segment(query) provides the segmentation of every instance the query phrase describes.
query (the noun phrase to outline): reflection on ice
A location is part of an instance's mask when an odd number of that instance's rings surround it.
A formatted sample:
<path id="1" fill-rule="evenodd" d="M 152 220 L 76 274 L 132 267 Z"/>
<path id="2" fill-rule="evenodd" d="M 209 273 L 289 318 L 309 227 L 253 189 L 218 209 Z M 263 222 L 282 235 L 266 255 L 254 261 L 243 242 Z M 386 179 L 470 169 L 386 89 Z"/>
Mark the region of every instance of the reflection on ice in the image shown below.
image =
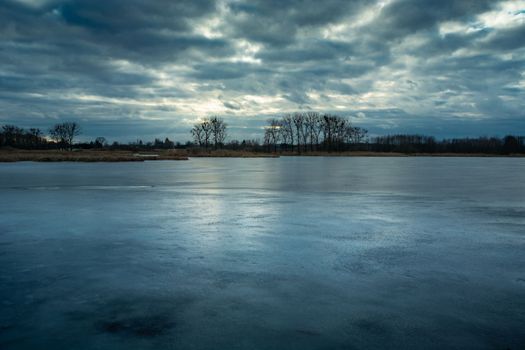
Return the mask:
<path id="1" fill-rule="evenodd" d="M 271 159 L 193 159 L 187 162 L 120 163 L 116 164 L 24 163 L 0 164 L 0 349 L 62 348 L 87 349 L 259 349 L 406 348 L 419 349 L 468 348 L 521 348 L 525 343 L 523 334 L 525 302 L 523 235 L 525 231 L 525 163 L 522 159 L 380 158 L 291 158 Z"/>

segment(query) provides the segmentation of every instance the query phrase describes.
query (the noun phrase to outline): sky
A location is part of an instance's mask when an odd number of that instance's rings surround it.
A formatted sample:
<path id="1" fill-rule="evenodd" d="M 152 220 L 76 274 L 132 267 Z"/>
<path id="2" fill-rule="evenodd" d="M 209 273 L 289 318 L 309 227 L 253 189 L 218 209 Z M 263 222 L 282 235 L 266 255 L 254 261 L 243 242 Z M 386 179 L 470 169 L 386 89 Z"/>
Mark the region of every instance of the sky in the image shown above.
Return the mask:
<path id="1" fill-rule="evenodd" d="M 261 138 L 266 120 L 289 112 L 308 111 L 336 113 L 369 130 L 370 134 L 421 133 L 444 137 L 525 135 L 525 0 L 389 0 L 375 1 L 353 0 L 164 0 L 2 0 L 0 6 L 0 124 L 11 124 L 48 130 L 51 125 L 64 121 L 79 121 L 85 140 L 99 136 L 119 141 L 165 137 L 183 142 L 190 139 L 190 130 L 193 124 L 209 116 L 221 116 L 228 123 L 230 139 Z"/>

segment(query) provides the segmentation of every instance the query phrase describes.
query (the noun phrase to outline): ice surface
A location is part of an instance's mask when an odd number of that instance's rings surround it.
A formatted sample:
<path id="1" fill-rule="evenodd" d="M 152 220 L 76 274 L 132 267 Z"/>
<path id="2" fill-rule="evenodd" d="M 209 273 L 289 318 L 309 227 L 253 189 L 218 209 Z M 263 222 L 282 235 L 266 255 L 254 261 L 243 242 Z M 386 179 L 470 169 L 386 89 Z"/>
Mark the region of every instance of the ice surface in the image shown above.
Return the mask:
<path id="1" fill-rule="evenodd" d="M 0 163 L 0 349 L 452 349 L 521 349 L 525 347 L 525 158 L 359 158 L 287 157 L 276 159 L 192 159 L 186 162 L 159 161 L 139 163 Z"/>

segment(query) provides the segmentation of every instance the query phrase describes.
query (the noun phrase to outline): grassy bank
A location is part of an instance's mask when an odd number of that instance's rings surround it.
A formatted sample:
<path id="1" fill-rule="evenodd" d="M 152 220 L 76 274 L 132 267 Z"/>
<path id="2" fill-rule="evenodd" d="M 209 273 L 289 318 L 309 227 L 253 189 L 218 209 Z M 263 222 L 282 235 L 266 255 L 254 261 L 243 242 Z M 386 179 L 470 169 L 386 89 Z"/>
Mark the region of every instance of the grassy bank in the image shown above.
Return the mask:
<path id="1" fill-rule="evenodd" d="M 120 162 L 154 160 L 186 160 L 192 157 L 257 158 L 276 158 L 282 156 L 319 156 L 342 157 L 411 157 L 415 156 L 436 157 L 525 157 L 525 154 L 515 154 L 507 155 L 476 153 L 409 153 L 352 151 L 342 152 L 309 152 L 300 154 L 289 152 L 277 153 L 279 154 L 229 150 L 216 150 L 206 151 L 194 149 L 192 150 L 152 150 L 136 152 L 123 150 L 81 150 L 69 151 L 47 150 L 34 150 L 0 149 L 0 162 L 34 161 L 41 162 L 57 162 L 64 161 L 87 162 Z"/>
<path id="2" fill-rule="evenodd" d="M 277 158 L 281 155 L 278 154 L 261 152 L 257 152 L 238 150 L 215 150 L 207 151 L 196 149 L 191 150 L 181 150 L 189 157 L 217 157 L 246 158 Z"/>
<path id="3" fill-rule="evenodd" d="M 57 162 L 64 161 L 87 162 L 124 162 L 133 161 L 156 160 L 188 160 L 187 156 L 178 152 L 164 150 L 159 152 L 137 152 L 114 150 L 89 150 L 69 151 L 47 150 L 0 150 L 0 162 L 32 161 L 43 162 Z"/>
<path id="4" fill-rule="evenodd" d="M 279 156 L 274 154 L 255 152 L 227 150 L 212 150 L 208 151 L 198 150 L 148 150 L 133 152 L 135 151 L 101 149 L 95 150 L 78 150 L 70 151 L 48 150 L 30 150 L 8 149 L 0 149 L 0 162 L 34 161 L 41 162 L 56 162 L 65 161 L 88 162 L 123 162 L 134 161 L 157 160 L 186 160 L 190 157 L 213 157 L 252 158 L 269 157 L 274 158 Z"/>

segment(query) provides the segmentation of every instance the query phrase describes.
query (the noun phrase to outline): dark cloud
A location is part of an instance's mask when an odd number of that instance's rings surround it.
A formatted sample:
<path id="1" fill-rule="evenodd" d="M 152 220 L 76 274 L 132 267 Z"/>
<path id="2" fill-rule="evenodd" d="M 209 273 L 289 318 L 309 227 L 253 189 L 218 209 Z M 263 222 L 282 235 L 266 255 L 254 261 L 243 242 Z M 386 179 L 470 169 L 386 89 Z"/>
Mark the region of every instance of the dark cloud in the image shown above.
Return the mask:
<path id="1" fill-rule="evenodd" d="M 264 61 L 268 61 L 286 63 L 295 63 L 316 62 L 334 60 L 344 60 L 351 56 L 357 54 L 353 46 L 347 43 L 330 40 L 305 40 L 297 45 L 285 48 L 269 49 L 263 51 L 255 56 Z"/>
<path id="2" fill-rule="evenodd" d="M 289 1 L 269 0 L 258 0 L 254 1 L 246 1 L 234 2 L 229 5 L 231 15 L 228 20 L 232 25 L 229 31 L 232 36 L 262 43 L 269 46 L 282 47 L 294 42 L 298 33 L 303 30 L 314 30 L 325 25 L 336 22 L 349 16 L 357 14 L 366 2 L 362 0 L 329 0 L 325 1 L 307 0 L 293 0 Z"/>
<path id="3" fill-rule="evenodd" d="M 237 62 L 232 63 L 230 62 L 223 62 L 221 63 L 209 63 L 197 64 L 192 67 L 193 71 L 190 76 L 198 79 L 221 80 L 241 78 L 244 77 L 252 72 L 257 69 L 254 65 L 245 63 Z"/>
<path id="4" fill-rule="evenodd" d="M 398 0 L 390 3 L 382 9 L 381 14 L 371 25 L 371 31 L 376 33 L 387 39 L 392 39 L 406 36 L 422 30 L 427 30 L 432 29 L 438 24 L 443 21 L 464 20 L 469 20 L 473 19 L 475 15 L 489 10 L 498 2 L 493 0 Z"/>
<path id="5" fill-rule="evenodd" d="M 483 45 L 490 49 L 497 50 L 510 51 L 525 48 L 525 24 L 521 24 L 521 25 L 507 29 L 499 30 L 501 31 L 494 32 L 489 36 L 488 41 Z"/>
<path id="6" fill-rule="evenodd" d="M 183 58 L 187 55 L 223 56 L 229 53 L 227 40 L 206 38 L 193 32 L 194 22 L 213 13 L 216 9 L 213 1 L 202 0 L 198 1 L 164 1 L 150 2 L 134 0 L 124 2 L 112 0 L 104 1 L 54 1 L 37 9 L 10 2 L 0 11 L 4 37 L 22 43 L 45 42 L 46 48 L 39 54 L 54 53 L 67 53 L 71 62 L 81 55 L 94 55 L 100 60 L 111 58 L 120 58 L 138 61 L 143 64 L 153 64 Z"/>
<path id="7" fill-rule="evenodd" d="M 240 110 L 241 108 L 241 106 L 237 103 L 229 101 L 223 101 L 223 105 L 229 109 L 236 110 Z"/>
<path id="8" fill-rule="evenodd" d="M 525 87 L 525 1 L 463 0 L 324 1 L 302 0 L 280 1 L 255 0 L 105 1 L 77 0 L 5 0 L 0 8 L 0 122 L 41 127 L 63 119 L 75 119 L 85 125 L 85 137 L 102 136 L 128 140 L 143 136 L 168 133 L 187 140 L 187 130 L 195 119 L 211 114 L 225 115 L 236 138 L 255 137 L 267 118 L 275 113 L 314 109 L 355 116 L 360 113 L 356 121 L 374 132 L 430 132 L 441 136 L 480 133 L 524 133 Z"/>

